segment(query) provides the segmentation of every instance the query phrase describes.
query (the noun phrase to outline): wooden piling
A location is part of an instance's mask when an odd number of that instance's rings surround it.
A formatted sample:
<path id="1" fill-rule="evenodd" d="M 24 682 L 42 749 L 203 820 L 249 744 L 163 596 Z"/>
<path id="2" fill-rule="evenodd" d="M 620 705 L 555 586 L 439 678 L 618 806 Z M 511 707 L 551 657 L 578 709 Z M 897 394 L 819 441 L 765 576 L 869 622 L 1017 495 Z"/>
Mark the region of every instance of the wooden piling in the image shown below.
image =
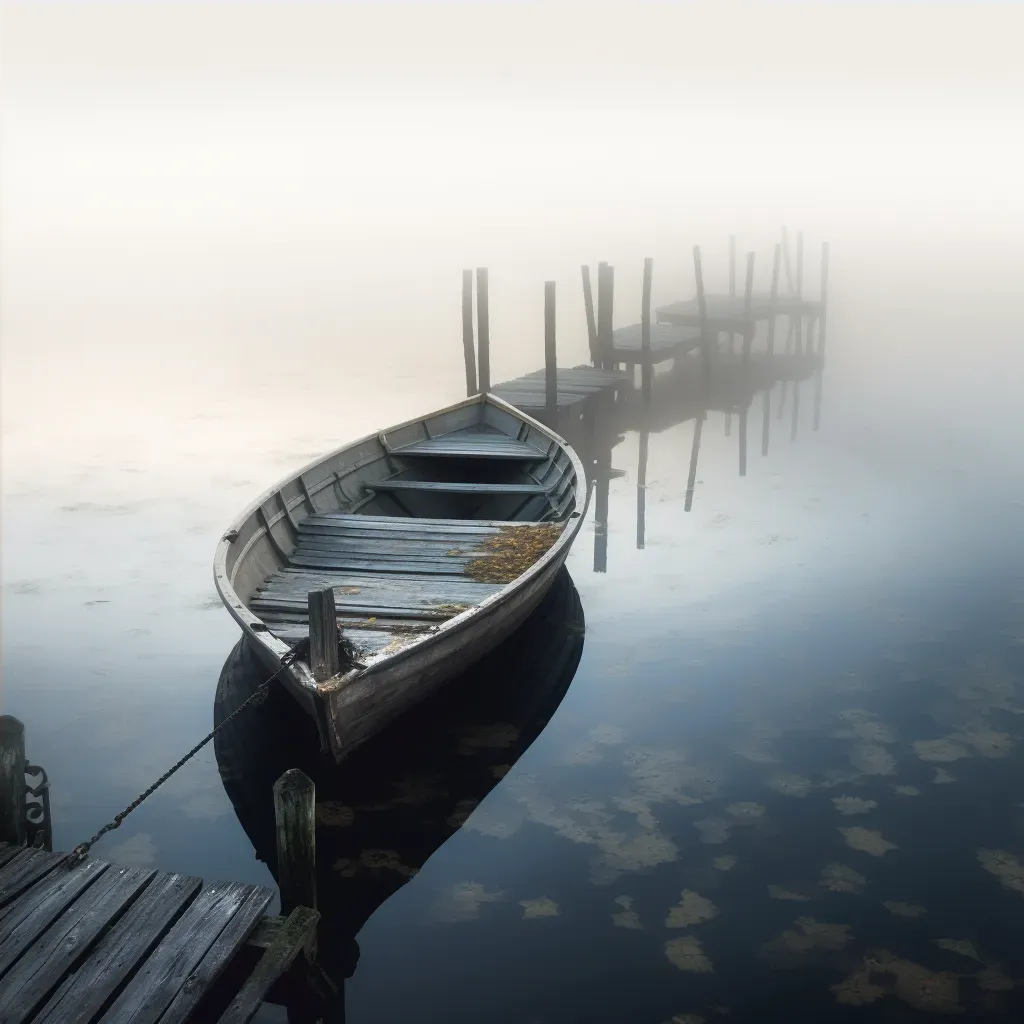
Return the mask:
<path id="1" fill-rule="evenodd" d="M 817 358 L 813 420 L 813 430 L 818 431 L 820 424 L 824 365 L 825 359 L 826 329 L 826 313 L 829 266 L 829 245 L 826 241 L 822 246 L 820 310 L 818 323 Z"/>
<path id="2" fill-rule="evenodd" d="M 604 370 L 613 370 L 613 334 L 614 268 L 605 263 L 600 263 L 598 275 L 598 337 L 601 365 Z"/>
<path id="3" fill-rule="evenodd" d="M 653 371 L 651 356 L 651 299 L 653 268 L 653 258 L 645 258 L 642 295 L 641 336 L 641 382 L 642 392 L 645 402 L 649 400 L 651 389 L 651 379 Z M 630 384 L 632 387 L 632 375 Z"/>
<path id="4" fill-rule="evenodd" d="M 598 339 L 598 332 L 596 323 L 590 269 L 589 265 L 582 265 L 581 269 L 582 275 L 583 291 L 588 334 L 588 340 L 591 359 L 591 363 L 595 368 L 600 366 L 601 362 Z"/>
<path id="5" fill-rule="evenodd" d="M 792 294 L 793 288 L 793 282 L 791 260 L 789 245 L 789 239 L 787 227 L 783 226 L 781 230 L 782 238 L 782 246 L 786 278 L 788 292 Z"/>
<path id="6" fill-rule="evenodd" d="M 310 666 L 316 681 L 321 682 L 338 675 L 340 671 L 340 660 L 334 588 L 324 588 L 308 592 L 308 606 L 310 649 Z"/>
<path id="7" fill-rule="evenodd" d="M 710 338 L 708 334 L 706 301 L 703 276 L 701 251 L 699 246 L 693 246 L 693 255 L 698 308 L 700 321 L 701 343 L 705 374 L 709 377 L 711 370 Z"/>
<path id="8" fill-rule="evenodd" d="M 637 520 L 636 545 L 638 550 L 643 550 L 645 546 L 646 500 L 646 483 L 649 442 L 649 429 L 640 431 L 639 440 L 638 465 L 637 476 Z"/>
<path id="9" fill-rule="evenodd" d="M 797 237 L 796 268 L 796 298 L 802 298 L 803 278 L 803 261 L 804 239 L 803 232 L 798 232 Z M 800 398 L 800 379 L 794 379 L 793 384 L 791 439 L 795 439 L 798 429 Z M 795 351 L 798 358 L 804 354 L 803 330 L 803 311 L 798 311 L 795 322 Z"/>
<path id="10" fill-rule="evenodd" d="M 557 418 L 557 363 L 556 340 L 556 286 L 554 281 L 546 281 L 544 291 L 545 355 L 545 396 L 546 412 L 549 426 L 554 426 Z"/>
<path id="11" fill-rule="evenodd" d="M 277 880 L 280 892 L 281 914 L 287 917 L 299 906 L 317 910 L 315 838 L 315 786 L 312 780 L 299 769 L 289 769 L 274 783 L 273 790 L 276 830 Z M 310 959 L 315 958 L 315 952 L 310 952 Z"/>
<path id="12" fill-rule="evenodd" d="M 774 248 L 773 266 L 770 290 L 770 312 L 767 331 L 767 353 L 770 366 L 774 356 L 776 319 L 776 310 L 780 271 L 781 246 L 777 243 Z M 765 387 L 763 399 L 762 450 L 762 456 L 768 455 L 770 424 L 770 408 L 772 385 Z"/>
<path id="13" fill-rule="evenodd" d="M 3 715 L 0 719 L 0 841 L 20 847 L 26 843 L 27 820 L 26 814 L 25 745 L 25 731 L 23 723 L 13 716 Z"/>
<path id="14" fill-rule="evenodd" d="M 467 397 L 477 393 L 477 377 L 475 351 L 475 343 L 473 325 L 473 270 L 463 270 L 462 287 L 462 331 L 466 381 Z"/>
<path id="15" fill-rule="evenodd" d="M 736 235 L 729 235 L 729 294 L 730 300 L 734 299 L 736 294 Z M 728 349 L 731 358 L 735 353 L 735 331 L 729 331 Z M 730 436 L 731 430 L 731 410 L 727 410 L 725 416 L 725 436 Z"/>
<path id="16" fill-rule="evenodd" d="M 687 485 L 684 502 L 684 511 L 689 512 L 692 508 L 697 472 L 698 459 L 705 414 L 702 410 L 697 413 L 695 421 L 688 475 Z"/>
<path id="17" fill-rule="evenodd" d="M 478 383 L 478 392 L 487 394 L 490 389 L 489 325 L 488 268 L 476 268 L 477 297 Z"/>

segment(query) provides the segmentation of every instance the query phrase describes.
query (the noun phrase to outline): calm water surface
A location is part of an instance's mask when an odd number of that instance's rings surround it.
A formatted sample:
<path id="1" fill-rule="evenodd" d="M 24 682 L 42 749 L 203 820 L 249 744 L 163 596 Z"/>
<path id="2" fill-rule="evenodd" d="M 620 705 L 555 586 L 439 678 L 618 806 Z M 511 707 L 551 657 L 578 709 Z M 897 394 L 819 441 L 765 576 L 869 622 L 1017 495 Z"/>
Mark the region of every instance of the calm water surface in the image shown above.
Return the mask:
<path id="1" fill-rule="evenodd" d="M 793 388 L 772 387 L 769 454 L 761 455 L 762 392 L 750 404 L 748 473 L 738 474 L 739 415 L 712 409 L 703 425 L 692 510 L 684 510 L 694 432 L 693 367 L 659 376 L 649 412 L 636 399 L 566 428 L 606 487 L 544 612 L 468 679 L 340 770 L 318 770 L 322 897 L 349 1021 L 637 1022 L 1006 1019 L 1024 1012 L 1024 474 L 1019 461 L 1023 221 L 1007 129 L 956 174 L 940 162 L 924 185 L 886 197 L 867 163 L 832 194 L 804 190 L 813 169 L 731 180 L 742 202 L 720 191 L 691 192 L 666 173 L 647 191 L 635 166 L 573 191 L 591 157 L 565 154 L 494 214 L 487 195 L 445 191 L 443 166 L 428 168 L 393 216 L 401 162 L 376 192 L 371 165 L 358 170 L 364 206 L 337 206 L 342 152 L 328 151 L 331 97 L 291 119 L 287 110 L 229 98 L 223 111 L 163 99 L 119 107 L 104 90 L 49 98 L 29 83 L 9 105 L 4 204 L 3 710 L 26 721 L 29 754 L 52 778 L 55 846 L 66 849 L 96 831 L 211 727 L 220 671 L 238 635 L 213 592 L 210 564 L 219 532 L 254 495 L 320 451 L 460 397 L 459 280 L 461 266 L 491 266 L 495 380 L 535 368 L 542 361 L 541 281 L 559 281 L 559 345 L 566 364 L 586 358 L 578 264 L 608 258 L 616 267 L 616 323 L 638 319 L 642 257 L 655 257 L 655 304 L 693 293 L 688 247 L 702 243 L 713 287 L 722 287 L 727 233 L 755 249 L 763 284 L 782 211 L 808 226 L 808 291 L 815 292 L 820 237 L 833 245 L 829 345 L 820 430 L 812 429 L 813 381 L 803 382 L 795 430 Z M 184 872 L 274 884 L 266 864 L 267 790 L 276 772 L 311 758 L 305 723 L 258 712 L 180 772 L 96 849 L 100 856 Z M 532 122 L 530 110 L 503 135 L 488 128 L 494 172 L 510 190 L 523 168 L 501 162 Z M 545 108 L 545 131 L 600 132 L 568 111 Z M 300 174 L 295 140 L 307 140 L 316 174 Z M 261 160 L 263 139 L 284 139 L 275 165 Z M 182 167 L 202 136 L 206 165 Z M 651 120 L 629 129 L 660 145 Z M 435 131 L 458 139 L 455 115 Z M 766 131 L 771 160 L 786 156 Z"/>

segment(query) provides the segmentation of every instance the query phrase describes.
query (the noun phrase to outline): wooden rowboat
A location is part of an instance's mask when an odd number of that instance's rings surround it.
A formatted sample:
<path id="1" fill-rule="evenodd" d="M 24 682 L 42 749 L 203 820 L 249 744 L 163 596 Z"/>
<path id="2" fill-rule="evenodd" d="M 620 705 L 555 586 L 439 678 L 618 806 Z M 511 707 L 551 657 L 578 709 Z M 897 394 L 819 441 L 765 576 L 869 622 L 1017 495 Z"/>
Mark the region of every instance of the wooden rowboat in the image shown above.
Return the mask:
<path id="1" fill-rule="evenodd" d="M 274 673 L 317 723 L 322 747 L 339 761 L 413 704 L 479 660 L 524 621 L 550 588 L 583 522 L 588 491 L 582 463 L 562 437 L 490 394 L 475 396 L 447 408 L 345 445 L 270 489 L 238 517 L 218 544 L 214 566 L 216 589 L 266 669 Z M 341 636 L 342 669 L 328 678 L 316 678 L 308 654 L 311 593 L 332 589 Z"/>

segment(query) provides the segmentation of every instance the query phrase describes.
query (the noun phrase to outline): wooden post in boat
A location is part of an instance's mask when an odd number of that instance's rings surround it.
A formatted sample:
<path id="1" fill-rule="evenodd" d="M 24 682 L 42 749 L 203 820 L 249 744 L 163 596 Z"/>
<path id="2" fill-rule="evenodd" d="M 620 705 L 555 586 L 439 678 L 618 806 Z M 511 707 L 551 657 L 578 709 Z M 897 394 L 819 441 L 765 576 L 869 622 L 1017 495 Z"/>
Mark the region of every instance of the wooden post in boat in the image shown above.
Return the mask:
<path id="1" fill-rule="evenodd" d="M 277 877 L 280 892 L 281 914 L 286 917 L 298 906 L 317 910 L 315 839 L 315 786 L 312 780 L 299 769 L 289 769 L 274 783 L 273 791 L 276 831 Z M 306 953 L 310 960 L 316 959 L 315 938 Z"/>
<path id="2" fill-rule="evenodd" d="M 651 380 L 653 373 L 653 368 L 651 352 L 651 298 L 653 267 L 653 258 L 645 258 L 644 266 L 642 301 L 641 338 L 641 376 L 642 392 L 645 403 L 649 401 L 651 392 Z M 631 378 L 630 384 L 632 388 L 633 383 Z"/>
<path id="3" fill-rule="evenodd" d="M 776 319 L 776 310 L 780 270 L 781 245 L 776 244 L 774 250 L 773 266 L 770 293 L 770 306 L 767 337 L 767 352 L 770 372 L 774 359 L 774 354 Z M 762 456 L 768 455 L 770 423 L 770 403 L 772 387 L 770 384 L 764 389 L 762 435 Z"/>
<path id="4" fill-rule="evenodd" d="M 613 370 L 613 336 L 612 332 L 613 314 L 614 269 L 606 263 L 600 263 L 598 274 L 598 339 L 601 363 L 602 368 L 606 370 Z"/>
<path id="5" fill-rule="evenodd" d="M 468 269 L 463 271 L 462 286 L 462 330 L 465 366 L 467 397 L 477 393 L 477 378 L 473 324 L 473 271 Z"/>
<path id="6" fill-rule="evenodd" d="M 826 336 L 826 311 L 829 263 L 829 245 L 826 241 L 822 246 L 820 310 L 818 328 L 817 361 L 813 422 L 813 429 L 817 431 L 820 425 L 820 421 Z"/>
<path id="7" fill-rule="evenodd" d="M 7 842 L 14 846 L 23 846 L 26 841 L 27 819 L 26 813 L 25 746 L 25 731 L 23 723 L 13 716 L 0 716 L 0 842 Z"/>
<path id="8" fill-rule="evenodd" d="M 308 606 L 310 649 L 310 666 L 316 681 L 320 683 L 339 674 L 340 664 L 335 598 L 333 587 L 308 592 Z"/>
<path id="9" fill-rule="evenodd" d="M 601 362 L 598 340 L 598 333 L 596 324 L 590 270 L 589 265 L 581 265 L 582 278 L 589 347 L 592 365 L 596 368 Z"/>
<path id="10" fill-rule="evenodd" d="M 557 418 L 557 364 L 556 341 L 556 282 L 547 280 L 544 291 L 545 303 L 544 310 L 545 332 L 545 403 L 549 426 L 555 426 Z"/>
<path id="11" fill-rule="evenodd" d="M 490 390 L 489 328 L 488 268 L 476 268 L 477 295 L 478 343 L 478 391 L 485 394 Z"/>

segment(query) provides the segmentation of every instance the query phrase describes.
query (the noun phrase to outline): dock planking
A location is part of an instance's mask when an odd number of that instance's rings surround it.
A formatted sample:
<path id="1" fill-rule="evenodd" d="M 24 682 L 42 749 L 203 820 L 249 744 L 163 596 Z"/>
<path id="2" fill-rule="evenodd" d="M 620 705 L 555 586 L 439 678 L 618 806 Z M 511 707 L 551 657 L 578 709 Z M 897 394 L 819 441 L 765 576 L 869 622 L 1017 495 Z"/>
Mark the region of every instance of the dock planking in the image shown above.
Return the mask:
<path id="1" fill-rule="evenodd" d="M 188 1021 L 243 948 L 257 946 L 264 953 L 240 991 L 226 1020 L 249 1021 L 272 984 L 293 965 L 317 920 L 316 911 L 300 907 L 285 921 L 265 916 L 275 891 L 261 886 L 228 882 L 205 883 L 194 877 L 116 865 L 92 858 L 76 864 L 64 854 L 0 844 L 0 1024 L 171 1024 Z M 273 922 L 276 939 L 268 944 L 251 941 L 259 926 Z"/>
<path id="2" fill-rule="evenodd" d="M 586 366 L 571 368 L 557 368 L 555 378 L 557 401 L 557 412 L 561 414 L 593 397 L 620 389 L 628 383 L 628 377 L 622 372 Z M 544 369 L 492 386 L 492 393 L 525 412 L 539 412 L 547 409 L 547 383 Z"/>

